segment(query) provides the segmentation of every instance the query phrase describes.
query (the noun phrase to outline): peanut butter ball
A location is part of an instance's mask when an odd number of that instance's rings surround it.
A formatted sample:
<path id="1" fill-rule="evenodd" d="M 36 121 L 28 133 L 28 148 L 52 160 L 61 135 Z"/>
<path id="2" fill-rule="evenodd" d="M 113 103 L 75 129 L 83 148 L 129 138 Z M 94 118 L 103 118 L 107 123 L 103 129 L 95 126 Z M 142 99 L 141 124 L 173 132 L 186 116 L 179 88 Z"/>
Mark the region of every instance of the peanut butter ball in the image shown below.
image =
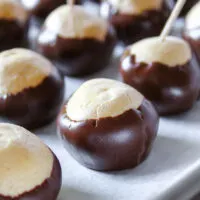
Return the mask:
<path id="1" fill-rule="evenodd" d="M 169 15 L 169 7 L 165 0 L 122 0 L 124 1 L 118 0 L 107 0 L 102 2 L 101 9 L 101 15 L 110 21 L 110 22 L 114 27 L 116 31 L 119 40 L 126 44 L 130 44 L 144 38 L 158 35 L 161 31 Z"/>
<path id="2" fill-rule="evenodd" d="M 1 51 L 16 47 L 20 47 L 24 46 L 26 42 L 29 18 L 28 14 L 21 4 L 18 1 L 14 0 L 1 0 L 0 3 L 0 51 Z"/>
<path id="3" fill-rule="evenodd" d="M 29 50 L 23 49 L 13 49 L 0 53 L 0 117 L 11 122 L 25 127 L 30 129 L 37 128 L 50 122 L 55 119 L 58 113 L 64 97 L 64 81 L 63 76 L 61 76 L 56 68 L 46 59 L 40 55 L 36 53 Z"/>
<path id="4" fill-rule="evenodd" d="M 195 65 L 192 60 L 192 53 L 188 43 L 183 40 L 176 37 L 168 36 L 163 42 L 159 37 L 155 37 L 142 40 L 128 47 L 125 51 L 121 59 L 120 70 L 124 82 L 135 88 L 143 94 L 148 99 L 153 103 L 160 115 L 176 114 L 187 110 L 191 108 L 197 99 L 200 88 L 200 72 L 198 66 Z"/>
<path id="5" fill-rule="evenodd" d="M 68 5 L 63 5 L 51 13 L 47 18 L 39 35 L 37 43 L 38 51 L 56 63 L 56 65 L 61 72 L 65 75 L 77 76 L 90 74 L 100 70 L 107 66 L 110 60 L 116 41 L 114 32 L 112 28 L 107 21 L 97 16 L 93 15 L 80 6 L 73 6 L 72 8 Z"/>
<path id="6" fill-rule="evenodd" d="M 61 186 L 61 169 L 60 164 L 57 158 L 53 152 L 37 137 L 22 127 L 11 124 L 4 123 L 0 123 L 0 160 L 1 164 L 0 169 L 0 177 L 1 181 L 0 188 L 0 199 L 5 200 L 9 199 L 16 200 L 56 200 Z"/>
<path id="7" fill-rule="evenodd" d="M 151 103 L 140 93 L 132 87 L 120 82 L 108 79 L 93 79 L 84 83 L 69 99 L 64 106 L 58 118 L 58 131 L 67 150 L 75 159 L 85 166 L 92 169 L 102 171 L 121 170 L 135 167 L 141 163 L 149 154 L 157 133 L 158 123 L 158 115 Z"/>

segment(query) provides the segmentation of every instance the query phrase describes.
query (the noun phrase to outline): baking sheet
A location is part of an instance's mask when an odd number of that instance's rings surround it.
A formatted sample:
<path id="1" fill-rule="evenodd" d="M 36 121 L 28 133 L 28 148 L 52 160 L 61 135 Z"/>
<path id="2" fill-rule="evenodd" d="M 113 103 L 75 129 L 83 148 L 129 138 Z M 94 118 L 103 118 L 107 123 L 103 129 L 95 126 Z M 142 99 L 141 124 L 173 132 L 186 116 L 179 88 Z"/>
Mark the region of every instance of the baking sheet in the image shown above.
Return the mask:
<path id="1" fill-rule="evenodd" d="M 56 128 L 56 122 L 34 132 L 57 154 L 62 166 L 63 180 L 62 189 L 58 200 L 187 200 L 200 190 L 200 102 L 197 103 L 192 110 L 184 114 L 175 117 L 161 118 L 160 123 L 159 132 L 151 153 L 147 160 L 135 169 L 109 173 L 96 172 L 85 168 L 75 161 L 65 150 L 58 138 Z M 66 99 L 86 80 L 91 78 L 104 77 L 111 78 L 119 80 L 118 67 L 119 60 L 118 56 L 122 52 L 122 48 L 117 48 L 112 63 L 104 70 L 91 76 L 80 78 L 72 78 L 66 77 Z M 35 37 L 37 30 L 33 28 L 31 32 Z"/>
<path id="2" fill-rule="evenodd" d="M 192 110 L 184 114 L 175 117 L 161 118 L 159 132 L 152 151 L 148 159 L 135 169 L 109 173 L 96 172 L 83 167 L 78 163 L 66 152 L 57 136 L 55 122 L 52 124 L 35 132 L 51 147 L 58 157 L 62 165 L 63 175 L 63 186 L 58 200 L 180 200 L 185 200 L 192 196 L 200 190 L 200 106 L 200 102 L 197 103 Z M 85 80 L 96 77 L 103 77 L 119 79 L 118 70 L 118 59 L 114 59 L 111 65 L 106 69 L 91 76 L 80 79 L 74 78 L 66 78 L 66 98 L 72 94 Z"/>

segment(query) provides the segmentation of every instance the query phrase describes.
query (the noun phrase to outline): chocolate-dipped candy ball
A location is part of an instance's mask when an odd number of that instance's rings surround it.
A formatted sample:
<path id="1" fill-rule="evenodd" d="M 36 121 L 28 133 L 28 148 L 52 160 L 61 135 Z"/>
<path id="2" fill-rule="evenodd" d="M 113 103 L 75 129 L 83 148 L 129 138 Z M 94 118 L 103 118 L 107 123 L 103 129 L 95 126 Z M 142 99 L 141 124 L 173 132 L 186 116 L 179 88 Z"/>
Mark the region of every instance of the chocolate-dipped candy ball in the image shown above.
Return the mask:
<path id="1" fill-rule="evenodd" d="M 188 41 L 191 46 L 193 50 L 194 51 L 200 65 L 200 19 L 200 2 L 194 6 L 191 10 L 186 17 L 185 23 L 185 27 L 183 33 L 183 37 Z"/>
<path id="2" fill-rule="evenodd" d="M 47 57 L 54 61 L 57 61 L 57 66 L 62 73 L 66 75 L 72 75 L 76 76 L 89 74 L 97 71 L 105 67 L 108 63 L 110 59 L 115 43 L 115 36 L 113 30 L 105 20 L 96 16 L 94 16 L 87 12 L 83 7 L 79 6 L 73 6 L 72 9 L 69 5 L 65 5 L 60 7 L 51 13 L 46 20 L 43 27 L 38 39 L 38 51 Z"/>
<path id="3" fill-rule="evenodd" d="M 27 128 L 36 128 L 46 124 L 53 120 L 56 117 L 62 103 L 64 94 L 64 81 L 62 76 L 58 72 L 56 68 L 46 59 L 38 54 L 28 50 L 24 49 L 13 49 L 0 53 L 0 118 L 11 121 L 13 123 L 23 126 Z"/>
<path id="4" fill-rule="evenodd" d="M 131 87 L 127 85 L 117 81 L 106 79 L 94 79 L 84 83 L 71 97 L 63 108 L 58 119 L 58 131 L 67 150 L 75 159 L 85 166 L 92 169 L 101 171 L 120 170 L 132 168 L 140 164 L 148 155 L 152 147 L 157 132 L 158 124 L 158 115 L 151 103 L 143 97 L 144 96 Z"/>
<path id="5" fill-rule="evenodd" d="M 24 45 L 27 34 L 27 30 L 29 18 L 27 13 L 20 3 L 18 1 L 14 0 L 0 0 L 0 51 L 16 47 L 19 47 Z"/>
<path id="6" fill-rule="evenodd" d="M 192 54 L 189 45 L 183 40 L 176 37 L 168 36 L 163 42 L 159 37 L 155 37 L 142 40 L 128 47 L 121 60 L 121 66 L 120 70 L 124 82 L 132 86 L 138 90 L 148 99 L 154 104 L 160 115 L 166 115 L 179 113 L 190 109 L 196 100 L 200 89 L 200 72 L 198 67 L 192 63 Z"/>
<path id="7" fill-rule="evenodd" d="M 37 137 L 25 129 L 19 126 L 4 123 L 0 123 L 0 178 L 1 182 L 0 187 L 0 199 L 3 200 L 56 200 L 61 186 L 61 169 L 60 164 L 54 153 Z"/>
<path id="8" fill-rule="evenodd" d="M 106 18 L 108 18 L 111 23 L 115 27 L 119 40 L 123 41 L 126 44 L 130 44 L 144 38 L 157 35 L 160 33 L 169 15 L 169 9 L 166 2 L 163 0 L 122 0 L 124 1 L 118 0 L 107 0 L 102 3 L 101 10 L 101 14 Z"/>
<path id="9" fill-rule="evenodd" d="M 65 4 L 67 0 L 19 0 L 24 7 L 30 14 L 30 15 L 35 16 L 40 18 L 45 19 L 49 13 L 55 9 L 63 4 Z M 81 0 L 75 0 L 76 4 L 77 3 Z"/>

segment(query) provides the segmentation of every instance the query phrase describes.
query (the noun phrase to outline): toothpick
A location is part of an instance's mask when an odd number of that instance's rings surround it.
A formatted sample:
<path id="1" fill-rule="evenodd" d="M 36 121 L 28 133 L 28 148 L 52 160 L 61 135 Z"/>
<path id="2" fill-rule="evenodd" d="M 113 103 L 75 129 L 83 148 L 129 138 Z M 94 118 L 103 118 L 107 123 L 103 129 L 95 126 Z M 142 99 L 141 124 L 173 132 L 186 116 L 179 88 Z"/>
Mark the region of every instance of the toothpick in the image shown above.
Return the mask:
<path id="1" fill-rule="evenodd" d="M 67 0 L 67 4 L 72 7 L 73 7 L 74 3 L 75 5 L 75 0 Z"/>
<path id="2" fill-rule="evenodd" d="M 160 35 L 161 41 L 164 41 L 165 39 L 168 35 L 171 30 L 173 25 L 175 21 L 179 15 L 183 7 L 186 2 L 186 0 L 178 0 L 178 1 L 175 6 L 171 14 L 164 27 Z"/>
<path id="3" fill-rule="evenodd" d="M 75 0 L 66 0 L 67 5 L 69 5 L 70 17 L 69 26 L 70 26 L 72 31 L 74 31 L 74 27 L 75 29 L 74 24 L 74 14 L 73 10 L 75 9 L 73 9 L 75 2 Z"/>

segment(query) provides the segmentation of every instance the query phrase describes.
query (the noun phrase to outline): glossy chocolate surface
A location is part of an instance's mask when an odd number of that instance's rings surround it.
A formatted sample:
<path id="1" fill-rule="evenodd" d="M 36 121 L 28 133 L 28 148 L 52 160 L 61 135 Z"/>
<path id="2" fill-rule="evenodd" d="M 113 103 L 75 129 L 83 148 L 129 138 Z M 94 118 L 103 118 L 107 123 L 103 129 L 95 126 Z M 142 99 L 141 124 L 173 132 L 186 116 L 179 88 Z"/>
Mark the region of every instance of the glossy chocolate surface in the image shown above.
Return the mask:
<path id="1" fill-rule="evenodd" d="M 2 196 L 0 193 L 0 200 L 56 200 L 61 187 L 62 182 L 61 171 L 61 167 L 59 162 L 55 155 L 54 158 L 54 162 L 52 172 L 50 177 L 44 181 L 41 185 L 36 187 L 32 189 L 32 191 L 27 192 L 17 197 L 12 198 L 10 197 Z"/>
<path id="2" fill-rule="evenodd" d="M 55 34 L 44 27 L 40 34 L 42 35 L 43 41 L 38 41 L 38 51 L 45 56 L 52 60 L 59 70 L 65 75 L 77 76 L 90 74 L 100 70 L 104 68 L 109 63 L 116 41 L 115 35 L 111 27 L 104 41 L 99 41 L 95 39 L 71 39 L 63 38 Z"/>
<path id="3" fill-rule="evenodd" d="M 165 65 L 158 63 L 144 64 L 146 63 L 135 63 L 135 56 L 128 55 L 123 58 L 121 62 L 121 66 L 120 71 L 124 82 L 132 86 L 142 93 L 142 94 L 154 104 L 159 114 L 162 115 L 176 114 L 187 110 L 191 108 L 197 99 L 199 93 L 200 85 L 200 72 L 198 66 L 194 65 L 191 61 L 182 66 L 169 67 Z"/>
<path id="4" fill-rule="evenodd" d="M 120 170 L 132 168 L 141 163 L 148 155 L 152 147 L 153 142 L 157 133 L 158 123 L 158 116 L 154 108 L 150 102 L 144 99 L 142 105 L 137 109 L 130 110 L 119 116 L 115 117 L 102 118 L 98 120 L 72 121 L 66 114 L 65 108 L 64 107 L 58 119 L 58 130 L 65 146 L 69 153 L 78 161 L 85 166 L 92 169 L 101 171 Z"/>
<path id="5" fill-rule="evenodd" d="M 104 9 L 103 13 L 104 17 L 108 18 L 111 23 L 114 27 L 117 33 L 118 38 L 124 43 L 126 44 L 130 44 L 147 37 L 155 36 L 159 35 L 169 15 L 169 10 L 168 4 L 164 3 L 162 8 L 160 11 L 156 10 L 152 10 L 146 11 L 139 15 L 135 15 L 121 14 L 113 8 L 112 7 L 109 3 L 105 1 L 105 2 L 102 3 L 102 9 Z M 106 7 L 109 9 L 105 10 L 105 8 Z"/>
<path id="6" fill-rule="evenodd" d="M 200 67 L 200 27 L 194 29 L 188 30 L 185 29 L 183 33 L 183 36 L 184 38 L 190 45 L 195 54 L 198 61 Z"/>
<path id="7" fill-rule="evenodd" d="M 41 84 L 34 88 L 26 89 L 19 93 L 15 95 L 11 95 L 5 96 L 0 97 L 0 117 L 7 121 L 7 120 L 15 124 L 22 126 L 26 128 L 31 129 L 37 128 L 46 124 L 50 122 L 55 119 L 60 109 L 64 96 L 64 82 L 63 78 L 59 74 L 55 76 L 52 75 L 46 78 Z"/>
<path id="8" fill-rule="evenodd" d="M 15 20 L 10 20 L 0 19 L 0 51 L 6 50 L 17 47 L 22 47 L 26 46 L 26 42 L 28 29 L 28 18 L 26 24 L 20 23 L 19 21 Z"/>

